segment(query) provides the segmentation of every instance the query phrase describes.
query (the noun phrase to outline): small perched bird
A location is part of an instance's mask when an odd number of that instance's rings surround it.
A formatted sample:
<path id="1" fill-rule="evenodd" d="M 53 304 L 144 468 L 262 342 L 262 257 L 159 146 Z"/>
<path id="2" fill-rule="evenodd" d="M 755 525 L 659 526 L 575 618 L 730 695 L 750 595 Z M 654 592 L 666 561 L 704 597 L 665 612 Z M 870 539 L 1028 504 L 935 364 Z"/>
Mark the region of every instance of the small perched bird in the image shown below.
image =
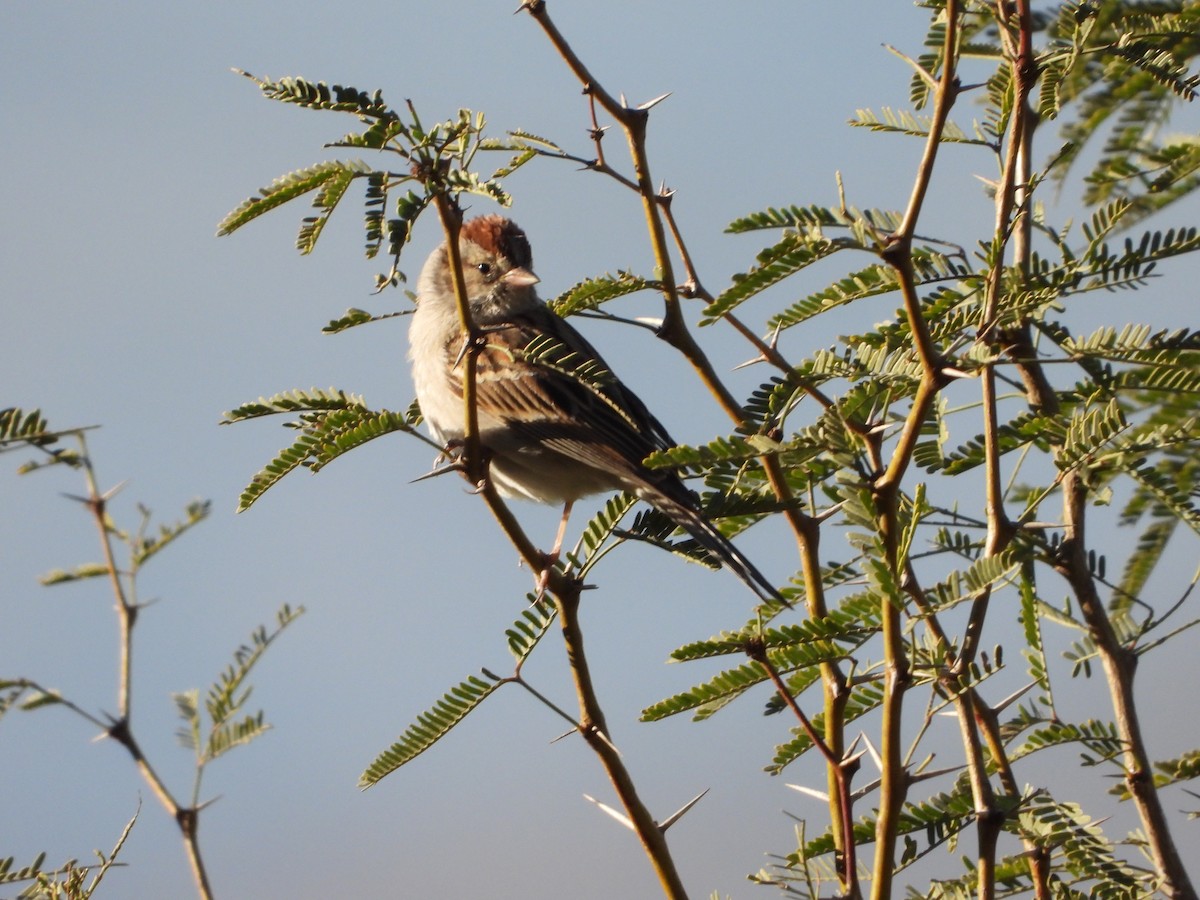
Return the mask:
<path id="1" fill-rule="evenodd" d="M 668 516 L 732 571 L 762 599 L 782 600 L 777 590 L 701 512 L 698 499 L 672 470 L 649 470 L 642 461 L 653 452 L 676 446 L 644 404 L 610 372 L 597 352 L 570 324 L 550 310 L 536 295 L 530 243 L 513 221 L 491 214 L 463 223 L 459 243 L 465 284 L 473 323 L 484 343 L 477 356 L 476 392 L 480 442 L 489 455 L 489 478 L 502 495 L 565 506 L 553 557 L 557 555 L 572 503 L 582 497 L 604 491 L 627 490 Z M 430 255 L 421 273 L 409 337 L 415 388 L 421 411 L 437 440 L 448 443 L 464 438 L 463 375 L 464 339 L 457 308 L 447 246 L 441 245 Z M 537 338 L 545 339 L 543 357 L 526 350 Z"/>

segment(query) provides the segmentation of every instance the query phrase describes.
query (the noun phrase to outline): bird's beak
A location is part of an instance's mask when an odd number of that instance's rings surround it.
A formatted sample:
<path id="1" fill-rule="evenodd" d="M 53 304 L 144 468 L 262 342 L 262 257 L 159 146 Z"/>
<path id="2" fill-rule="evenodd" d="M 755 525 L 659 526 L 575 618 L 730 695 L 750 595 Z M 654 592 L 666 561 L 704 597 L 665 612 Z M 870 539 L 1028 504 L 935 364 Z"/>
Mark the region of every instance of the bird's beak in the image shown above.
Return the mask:
<path id="1" fill-rule="evenodd" d="M 541 280 L 530 270 L 523 267 L 517 267 L 510 270 L 502 276 L 500 280 L 507 285 L 514 287 L 525 287 L 532 286 Z"/>

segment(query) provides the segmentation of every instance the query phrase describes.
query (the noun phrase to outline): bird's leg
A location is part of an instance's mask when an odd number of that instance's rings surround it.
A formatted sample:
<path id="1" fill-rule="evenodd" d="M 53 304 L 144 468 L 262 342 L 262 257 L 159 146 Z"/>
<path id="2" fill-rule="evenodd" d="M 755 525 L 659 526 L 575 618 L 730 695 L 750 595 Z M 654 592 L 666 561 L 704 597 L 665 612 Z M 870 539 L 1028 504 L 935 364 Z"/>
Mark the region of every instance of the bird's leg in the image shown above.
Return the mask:
<path id="1" fill-rule="evenodd" d="M 549 579 L 550 573 L 559 559 L 568 521 L 573 505 L 573 500 L 568 500 L 564 505 L 563 513 L 558 528 L 554 544 L 550 552 L 545 554 L 543 560 L 543 566 L 536 583 L 536 602 L 540 601 L 544 596 Z"/>

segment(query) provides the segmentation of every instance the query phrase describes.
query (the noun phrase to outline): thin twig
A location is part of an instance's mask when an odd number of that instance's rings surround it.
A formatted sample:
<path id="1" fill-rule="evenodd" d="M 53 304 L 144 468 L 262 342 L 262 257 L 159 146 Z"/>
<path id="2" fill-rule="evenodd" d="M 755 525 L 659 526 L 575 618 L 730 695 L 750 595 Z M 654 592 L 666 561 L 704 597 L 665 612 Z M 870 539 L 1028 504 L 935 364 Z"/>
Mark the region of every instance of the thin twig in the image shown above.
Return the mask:
<path id="1" fill-rule="evenodd" d="M 206 868 L 201 857 L 197 833 L 197 809 L 180 804 L 145 756 L 133 733 L 131 724 L 132 702 L 132 664 L 133 632 L 140 608 L 132 594 L 137 567 L 134 563 L 128 576 L 131 584 L 128 590 L 116 562 L 112 542 L 113 534 L 106 508 L 108 496 L 99 491 L 97 481 L 84 436 L 78 434 L 87 490 L 86 503 L 98 530 L 104 561 L 115 600 L 119 626 L 120 654 L 118 676 L 118 717 L 106 727 L 106 735 L 125 747 L 146 783 L 178 825 L 200 897 L 204 900 L 211 900 L 212 892 Z"/>

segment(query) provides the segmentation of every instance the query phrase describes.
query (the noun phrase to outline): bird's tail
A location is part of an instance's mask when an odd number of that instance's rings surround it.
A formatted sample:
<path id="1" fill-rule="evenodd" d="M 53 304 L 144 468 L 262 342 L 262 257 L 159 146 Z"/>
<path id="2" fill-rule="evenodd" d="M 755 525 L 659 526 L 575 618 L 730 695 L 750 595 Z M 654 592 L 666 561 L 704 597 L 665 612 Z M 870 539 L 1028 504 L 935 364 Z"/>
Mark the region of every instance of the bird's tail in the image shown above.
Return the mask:
<path id="1" fill-rule="evenodd" d="M 747 557 L 738 550 L 700 510 L 691 492 L 681 485 L 680 487 L 687 495 L 687 501 L 673 496 L 663 490 L 640 490 L 641 497 L 684 529 L 703 547 L 741 580 L 762 600 L 780 602 L 787 606 L 791 605 Z"/>

